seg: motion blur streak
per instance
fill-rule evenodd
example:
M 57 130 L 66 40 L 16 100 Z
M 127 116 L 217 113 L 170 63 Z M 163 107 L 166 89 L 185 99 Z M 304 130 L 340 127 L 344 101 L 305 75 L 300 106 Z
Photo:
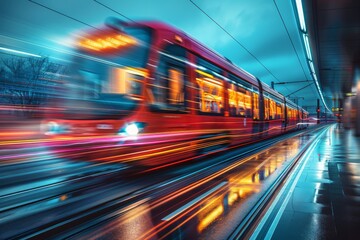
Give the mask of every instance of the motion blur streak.
M 111 225 L 106 228 L 101 229 L 101 232 L 92 234 L 85 237 L 88 239 L 100 239 L 109 233 L 111 233 L 111 238 L 115 239 L 141 239 L 142 233 L 148 229 L 152 228 L 153 224 L 151 218 L 151 206 L 147 203 L 149 199 L 144 199 L 144 200 L 136 203 L 121 211 L 123 214 L 115 223 Z M 115 213 L 119 215 L 119 212 Z
M 134 238 L 149 239 L 168 236 L 178 228 L 184 226 L 194 218 L 198 220 L 194 226 L 196 233 L 202 233 L 228 211 L 229 206 L 234 206 L 245 197 L 261 190 L 261 181 L 272 173 L 285 158 L 268 159 L 267 150 L 239 160 L 239 147 L 308 127 L 308 112 L 257 78 L 182 31 L 163 22 L 151 21 L 125 22 L 121 19 L 109 18 L 98 28 L 44 4 L 33 1 L 24 1 L 29 4 L 62 18 L 86 25 L 91 28 L 72 35 L 72 39 L 58 40 L 66 49 L 45 46 L 1 35 L 0 44 L 10 47 L 0 47 L 0 72 L 1 76 L 0 101 L 0 164 L 4 173 L 1 178 L 6 194 L 0 196 L 6 202 L 0 204 L 0 209 L 10 211 L 3 214 L 5 221 L 2 226 L 10 225 L 21 218 L 23 229 L 10 229 L 5 234 L 21 238 L 56 232 L 59 228 L 71 231 L 73 221 L 85 228 L 85 233 L 91 238 L 101 237 L 117 228 L 125 227 L 125 231 L 118 230 L 117 237 L 125 239 Z M 117 220 L 101 231 L 93 235 L 87 231 L 96 227 L 97 223 L 109 221 L 108 216 Z M 31 54 L 30 48 L 43 51 L 51 51 L 50 58 L 45 54 Z M 86 218 L 91 214 L 95 215 L 83 222 L 77 220 L 81 217 Z M 190 170 L 184 171 L 188 166 L 184 162 L 191 162 Z M 291 150 L 287 150 L 287 157 L 291 157 Z M 19 45 L 11 50 L 10 45 Z
M 254 156 L 248 157 L 242 160 L 222 169 L 215 173 L 187 186 L 182 189 L 177 191 L 170 194 L 164 198 L 155 201 L 152 205 L 153 209 L 165 203 L 176 199 L 183 195 L 198 187 L 203 186 L 217 178 L 222 176 L 229 172 L 250 161 L 252 161 L 258 156 L 267 152 L 267 150 L 263 150 Z M 156 236 L 157 233 L 164 230 L 179 220 L 185 217 L 190 215 L 187 219 L 183 220 L 179 227 L 187 222 L 202 211 L 202 203 L 198 203 L 182 212 L 169 221 L 164 221 L 149 231 L 145 232 L 141 237 L 141 239 L 150 239 Z M 253 175 L 250 172 L 244 173 L 250 177 L 245 178 L 241 178 L 240 184 L 254 184 L 254 176 L 255 176 L 255 182 L 259 182 L 259 175 Z M 220 214 L 219 211 L 221 210 L 217 210 L 209 215 L 199 227 L 199 231 L 206 227 L 211 219 Z M 243 197 L 246 192 L 257 190 L 252 186 L 246 187 L 246 185 L 242 186 L 239 191 L 239 195 Z M 295 155 L 297 151 L 296 145 L 290 148 L 294 150 L 289 154 L 289 158 Z M 238 183 L 233 183 L 229 182 L 231 189 L 234 184 L 234 188 Z M 201 208 L 195 214 L 191 214 L 193 210 Z M 262 163 L 257 167 L 259 168 L 265 163 Z M 207 188 L 214 187 L 210 184 Z M 187 202 L 184 199 L 183 202 Z M 204 192 L 206 189 L 203 189 Z M 226 190 L 224 189 L 219 191 Z
M 0 50 L 3 51 L 14 53 L 16 53 L 29 56 L 36 57 L 42 57 L 39 55 L 33 54 L 26 52 L 16 50 L 7 48 L 0 47 Z
M 218 218 L 224 211 L 224 207 L 222 206 L 218 206 L 209 214 L 201 221 L 198 227 L 198 232 L 201 233 L 204 229 Z M 211 203 L 207 204 L 209 205 L 213 204 Z

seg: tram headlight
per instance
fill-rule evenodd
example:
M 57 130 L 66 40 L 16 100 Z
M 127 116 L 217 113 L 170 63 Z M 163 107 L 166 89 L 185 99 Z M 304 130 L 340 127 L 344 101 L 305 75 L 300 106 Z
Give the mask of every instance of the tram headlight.
M 130 136 L 135 136 L 139 133 L 139 129 L 135 123 L 134 123 L 127 125 L 125 128 L 125 133 Z
M 145 123 L 139 122 L 132 122 L 134 123 L 129 123 L 124 126 L 119 132 L 120 135 L 129 136 L 137 136 L 143 129 L 145 125 Z

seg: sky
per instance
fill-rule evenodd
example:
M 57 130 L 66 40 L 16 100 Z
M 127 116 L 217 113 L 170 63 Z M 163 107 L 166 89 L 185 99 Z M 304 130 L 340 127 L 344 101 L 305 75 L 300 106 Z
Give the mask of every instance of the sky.
M 83 30 L 103 24 L 106 18 L 112 16 L 125 20 L 130 19 L 134 21 L 149 20 L 159 20 L 180 29 L 213 50 L 230 59 L 233 63 L 251 73 L 267 84 L 272 83 L 311 80 L 309 69 L 306 60 L 306 55 L 299 30 L 296 14 L 292 1 L 274 0 L 159 0 L 134 0 L 130 1 L 120 0 L 16 0 L 10 1 L 0 0 L 0 46 L 50 57 L 56 60 L 69 58 L 63 51 L 68 51 L 75 34 Z M 290 96 L 299 99 L 299 104 L 303 106 L 315 105 L 318 96 L 314 84 Z M 290 94 L 303 87 L 304 83 L 291 83 L 293 84 L 275 85 L 276 89 L 284 95 Z M 301 98 L 306 96 L 306 100 Z

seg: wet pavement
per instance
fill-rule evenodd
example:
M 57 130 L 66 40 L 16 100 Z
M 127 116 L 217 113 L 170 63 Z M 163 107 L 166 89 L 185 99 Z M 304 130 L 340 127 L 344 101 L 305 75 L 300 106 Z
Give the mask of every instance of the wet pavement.
M 311 146 L 304 155 L 296 170 L 285 185 L 283 190 L 274 201 L 268 212 L 264 217 L 253 234 L 251 239 L 358 239 L 360 232 L 360 138 L 356 138 L 351 130 L 346 130 L 337 125 L 331 125 Z
M 172 184 L 171 189 L 167 190 L 163 187 L 155 190 L 138 204 L 134 205 L 124 214 L 112 215 L 110 221 L 104 221 L 96 226 L 82 230 L 77 227 L 77 232 L 66 236 L 72 239 L 129 239 L 129 235 L 133 239 L 227 239 L 247 215 L 251 214 L 251 210 L 283 171 L 292 164 L 293 160 L 317 134 L 317 130 L 295 134 L 290 138 L 282 141 L 279 139 L 269 148 L 258 150 L 247 157 L 234 160 L 226 163 L 221 161 L 236 156 L 236 151 L 230 152 L 208 161 L 181 167 L 177 170 L 167 171 L 166 177 L 178 175 L 178 178 L 186 179 L 186 183 L 178 184 Z M 154 197 L 162 191 L 165 193 L 160 196 Z M 254 149 L 255 145 L 248 147 Z M 244 148 L 239 151 L 244 153 Z
M 337 198 L 341 191 L 353 197 L 357 192 L 355 175 L 359 175 L 353 165 L 341 162 L 342 154 L 331 152 L 337 147 L 342 149 L 343 145 L 337 138 L 344 138 L 342 129 L 336 129 L 335 125 L 300 131 L 246 147 L 223 152 L 204 159 L 161 170 L 151 171 L 120 164 L 109 164 L 59 158 L 44 146 L 36 148 L 31 147 L 19 156 L 15 154 L 13 149 L 3 152 L 4 163 L 0 167 L 2 175 L 0 187 L 1 210 L 0 219 L 0 228 L 7 230 L 0 233 L 0 238 L 14 239 L 31 237 L 42 239 L 56 238 L 89 239 L 228 239 L 242 221 L 246 218 L 257 203 L 277 181 L 285 170 L 289 169 L 305 148 L 311 153 L 303 155 L 304 163 L 290 175 L 295 177 L 301 172 L 288 204 L 284 205 L 278 226 L 285 225 L 289 235 L 284 235 L 280 228 L 272 232 L 272 236 L 278 239 L 307 239 L 302 235 L 291 235 L 299 225 L 291 221 L 299 219 L 308 224 L 306 231 L 311 231 L 310 239 L 332 236 L 337 236 L 338 230 L 328 233 L 333 229 L 338 229 L 337 222 L 331 220 L 334 212 L 347 210 L 336 207 L 330 197 Z M 336 188 L 332 184 L 334 172 L 328 172 L 332 157 L 338 159 L 335 166 L 339 180 L 348 182 L 348 187 L 344 188 L 341 184 Z M 359 148 L 350 137 L 347 143 L 349 148 L 348 157 L 357 159 Z M 315 140 L 317 145 L 311 143 L 323 131 L 323 134 Z M 317 213 L 316 218 L 308 214 Z M 33 149 L 37 154 L 31 155 Z M 40 151 L 43 156 L 38 159 Z M 336 138 L 333 133 L 339 134 Z

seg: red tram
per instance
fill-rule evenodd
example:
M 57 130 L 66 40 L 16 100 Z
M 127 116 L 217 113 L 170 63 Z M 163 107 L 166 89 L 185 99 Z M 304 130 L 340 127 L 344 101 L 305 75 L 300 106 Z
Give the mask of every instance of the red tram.
M 308 113 L 258 79 L 207 48 L 181 31 L 160 22 L 143 22 L 129 23 L 114 19 L 101 29 L 87 33 L 77 39 L 78 48 L 74 66 L 76 73 L 67 84 L 68 95 L 62 99 L 62 110 L 44 122 L 45 134 L 53 136 L 88 137 L 101 136 L 116 136 L 122 139 L 116 155 L 101 159 L 108 161 L 139 162 L 144 165 L 158 165 L 190 158 L 196 155 L 203 154 L 273 136 L 305 126 L 302 122 L 306 118 Z

